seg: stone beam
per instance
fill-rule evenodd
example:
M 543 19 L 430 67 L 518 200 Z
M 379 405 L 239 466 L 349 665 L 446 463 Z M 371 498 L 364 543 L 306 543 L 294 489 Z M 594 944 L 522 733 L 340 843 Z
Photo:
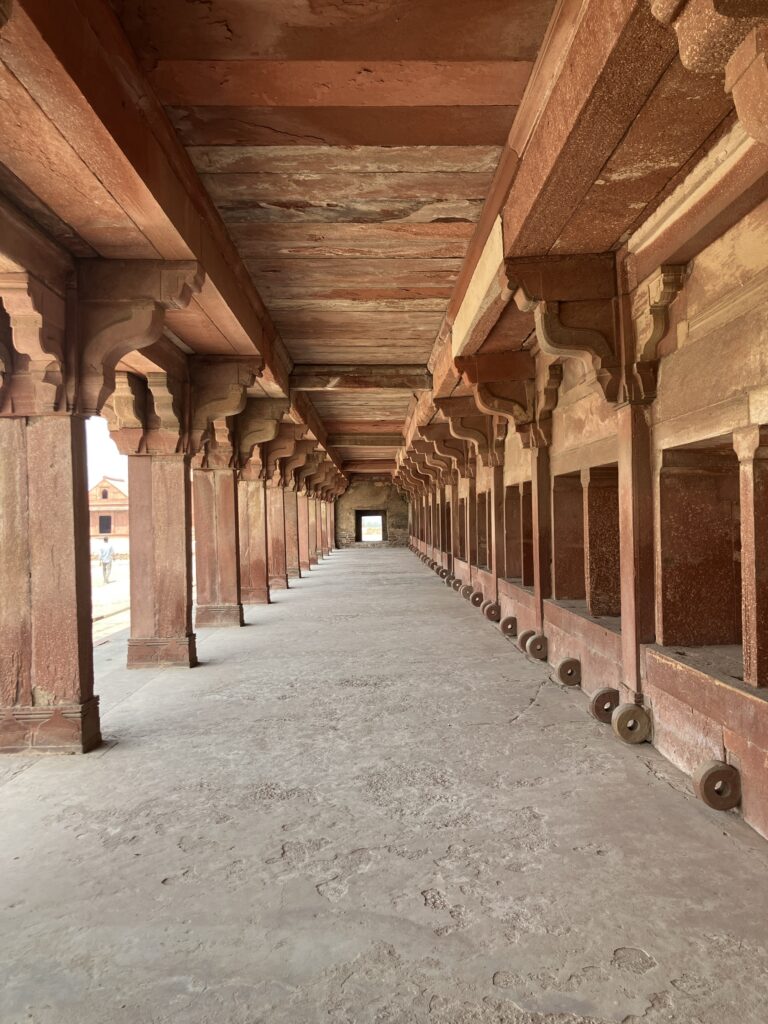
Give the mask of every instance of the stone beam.
M 231 351 L 246 355 L 261 352 L 269 375 L 286 393 L 289 358 L 250 277 L 198 175 L 153 92 L 117 18 L 105 0 L 62 0 L 54 6 L 46 0 L 26 0 L 14 4 L 0 39 L 0 78 L 12 93 L 7 98 L 5 115 L 0 112 L 0 160 L 67 225 L 74 240 L 84 239 L 87 253 L 120 258 L 199 259 L 208 277 L 194 305 L 215 328 L 210 337 L 223 336 Z
M 161 102 L 178 106 L 337 107 L 491 106 L 519 104 L 532 69 L 530 61 L 359 61 L 242 59 L 238 60 L 159 60 L 150 74 L 150 80 Z
M 388 434 L 367 434 L 347 434 L 329 435 L 328 440 L 329 446 L 346 447 L 401 447 L 404 441 L 402 435 Z
M 395 464 L 393 460 L 351 460 L 343 463 L 343 470 L 344 474 L 357 473 L 393 474 L 395 468 Z
M 324 391 L 331 390 L 350 391 L 372 389 L 397 389 L 410 391 L 431 390 L 432 378 L 426 367 L 418 365 L 388 365 L 384 364 L 352 365 L 321 365 L 299 364 L 294 367 L 290 380 L 291 391 Z

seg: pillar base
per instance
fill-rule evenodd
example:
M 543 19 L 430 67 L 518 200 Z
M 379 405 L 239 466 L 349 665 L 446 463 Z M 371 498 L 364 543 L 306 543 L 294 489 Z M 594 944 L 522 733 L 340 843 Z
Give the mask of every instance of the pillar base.
M 16 706 L 7 708 L 0 712 L 0 753 L 30 752 L 55 753 L 85 753 L 98 747 L 102 741 L 100 727 L 98 697 L 94 697 L 82 704 L 65 704 L 42 706 Z
M 270 600 L 269 589 L 266 587 L 241 587 L 241 598 L 243 604 L 269 604 Z
M 244 626 L 244 614 L 242 604 L 233 605 L 198 605 L 196 609 L 195 621 L 196 627 Z
M 287 576 L 270 576 L 269 581 L 269 585 L 270 589 L 288 589 L 289 585 Z
M 287 573 L 288 579 L 293 579 L 300 578 L 301 574 L 300 572 L 300 568 L 296 566 L 292 566 L 288 568 Z
M 171 637 L 129 638 L 128 643 L 127 668 L 142 668 L 165 665 L 173 665 L 189 667 L 193 667 L 198 664 L 196 649 L 195 634 L 184 637 Z
M 310 570 L 310 565 L 309 561 L 300 563 L 300 575 L 308 574 Z

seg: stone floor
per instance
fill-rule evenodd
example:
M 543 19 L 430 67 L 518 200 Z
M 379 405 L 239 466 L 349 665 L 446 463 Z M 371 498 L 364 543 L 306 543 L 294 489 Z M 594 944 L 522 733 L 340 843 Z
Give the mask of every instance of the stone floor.
M 427 1024 L 581 1024 L 590 1023 L 765 1024 L 768 1012 L 768 845 L 733 815 L 718 815 L 691 798 L 688 781 L 646 746 L 629 749 L 588 717 L 583 695 L 560 688 L 406 551 L 380 548 L 338 552 L 272 606 L 250 609 L 248 628 L 200 633 L 200 669 L 126 672 L 123 634 L 96 649 L 107 746 L 83 758 L 8 758 L 2 763 L 0 868 L 2 1024 Z

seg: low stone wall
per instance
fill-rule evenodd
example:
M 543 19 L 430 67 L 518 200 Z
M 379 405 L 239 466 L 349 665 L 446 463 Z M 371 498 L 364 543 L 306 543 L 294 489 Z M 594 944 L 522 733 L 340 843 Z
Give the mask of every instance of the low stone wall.
M 383 480 L 371 480 L 363 478 L 352 480 L 347 491 L 336 500 L 336 543 L 339 548 L 355 546 L 355 514 L 357 510 L 386 511 L 386 539 L 383 544 L 394 546 L 405 546 L 408 542 L 408 506 L 405 499 L 391 482 Z

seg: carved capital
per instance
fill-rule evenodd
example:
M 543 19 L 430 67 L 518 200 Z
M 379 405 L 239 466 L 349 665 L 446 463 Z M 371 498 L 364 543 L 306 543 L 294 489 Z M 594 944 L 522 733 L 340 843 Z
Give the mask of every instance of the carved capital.
M 89 414 L 98 413 L 115 386 L 115 368 L 120 359 L 132 351 L 139 350 L 157 342 L 161 336 L 167 309 L 183 309 L 203 284 L 204 275 L 198 263 L 191 261 L 165 261 L 81 260 L 78 264 L 78 319 L 80 364 L 78 402 L 80 411 Z
M 259 366 L 245 361 L 214 362 L 195 359 L 192 364 L 192 406 L 190 446 L 196 452 L 204 442 L 214 421 L 239 414 L 245 408 L 248 388 L 252 386 L 260 371 Z
M 712 76 L 723 76 L 729 58 L 752 29 L 766 17 L 765 6 L 757 0 L 651 0 L 651 11 L 655 18 L 671 28 L 677 36 L 680 59 L 684 67 L 696 73 Z
M 303 467 L 306 463 L 309 456 L 315 451 L 318 443 L 314 440 L 300 440 L 297 441 L 294 453 L 289 457 L 283 460 L 281 466 L 283 484 L 291 490 L 296 490 L 296 471 Z
M 144 437 L 148 396 L 146 382 L 133 374 L 120 372 L 115 374 L 115 386 L 112 394 L 103 407 L 103 414 L 107 422 L 111 436 L 122 455 L 135 455 L 144 452 Z
M 243 410 L 238 417 L 238 430 L 240 457 L 242 465 L 246 465 L 260 445 L 273 440 L 277 436 L 283 417 L 289 411 L 289 402 L 284 399 L 250 398 L 246 400 Z
M 267 481 L 276 485 L 281 485 L 285 484 L 280 464 L 281 460 L 288 459 L 294 454 L 297 444 L 307 432 L 308 428 L 304 426 L 291 423 L 281 423 L 274 438 L 265 444 L 264 451 L 264 473 Z
M 435 398 L 434 403 L 437 409 L 446 417 L 451 434 L 458 439 L 468 441 L 475 449 L 482 465 L 488 467 L 497 466 L 503 463 L 504 443 L 507 431 L 506 421 L 500 416 L 485 414 L 479 411 L 473 398 Z
M 726 91 L 731 92 L 739 119 L 748 134 L 757 141 L 768 145 L 768 18 L 764 15 L 765 19 L 761 25 L 752 29 L 734 53 L 726 68 Z
M 64 299 L 31 275 L 26 273 L 0 274 L 0 299 L 7 315 L 10 326 L 10 342 L 3 344 L 3 388 L 0 407 L 6 415 L 28 416 L 45 414 L 58 410 L 63 400 L 66 317 Z
M 316 451 L 309 454 L 303 466 L 298 469 L 295 474 L 296 480 L 296 490 L 300 492 L 303 491 L 309 494 L 309 480 L 317 471 L 319 466 L 325 458 L 325 452 L 321 451 Z
M 232 426 L 232 422 L 227 416 L 211 420 L 206 434 L 204 446 L 198 457 L 197 467 L 204 470 L 232 470 L 238 467 L 237 452 L 234 442 Z

